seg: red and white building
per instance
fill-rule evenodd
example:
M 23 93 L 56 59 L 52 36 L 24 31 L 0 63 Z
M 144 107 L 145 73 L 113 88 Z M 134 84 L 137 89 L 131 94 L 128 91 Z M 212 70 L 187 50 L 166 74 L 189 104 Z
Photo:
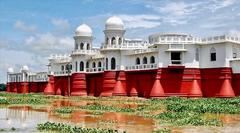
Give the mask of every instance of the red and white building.
M 94 96 L 138 96 L 147 98 L 152 97 L 178 96 L 195 97 L 232 97 L 240 95 L 240 37 L 236 37 L 225 35 L 206 38 L 198 38 L 187 34 L 171 33 L 159 33 L 150 35 L 147 41 L 139 39 L 126 39 L 124 25 L 120 18 L 113 16 L 106 21 L 104 32 L 105 38 L 100 48 L 94 48 L 92 42 L 93 38 L 91 28 L 85 24 L 80 25 L 75 32 L 74 38 L 75 40 L 74 49 L 70 55 L 51 55 L 49 59 L 49 63 L 48 82 L 38 82 L 37 77 L 34 81 L 29 79 L 40 74 L 32 74 L 22 69 L 21 73 L 16 73 L 10 68 L 8 76 L 8 91 L 18 92 L 15 87 L 16 81 L 30 85 L 32 83 L 41 84 L 45 83 L 44 94 L 55 94 L 85 96 L 89 95 Z M 29 87 L 28 92 L 36 92 L 43 91 L 43 89 L 34 89 L 34 91 Z M 15 80 L 11 77 L 22 75 L 21 80 Z M 46 78 L 46 73 L 41 74 Z

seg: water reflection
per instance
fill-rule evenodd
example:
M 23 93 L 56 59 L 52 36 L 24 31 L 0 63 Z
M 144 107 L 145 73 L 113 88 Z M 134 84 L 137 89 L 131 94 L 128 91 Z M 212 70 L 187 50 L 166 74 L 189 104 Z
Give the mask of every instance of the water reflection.
M 10 131 L 9 129 L 13 127 L 17 129 L 17 132 L 37 132 L 36 127 L 38 123 L 43 123 L 47 121 L 67 123 L 83 127 L 98 128 L 96 127 L 107 128 L 112 128 L 126 131 L 132 133 L 138 132 L 139 133 L 145 133 L 152 132 L 155 127 L 156 129 L 157 122 L 151 119 L 147 119 L 140 116 L 126 114 L 122 113 L 108 112 L 98 115 L 94 115 L 90 112 L 84 111 L 76 111 L 68 115 L 60 115 L 53 112 L 52 109 L 64 106 L 82 106 L 92 104 L 97 104 L 92 101 L 80 101 L 82 102 L 63 100 L 57 100 L 59 101 L 54 101 L 51 105 L 42 107 L 34 106 L 36 107 L 26 106 L 14 106 L 2 108 L 0 110 L 0 128 Z M 164 126 L 168 128 L 171 128 L 173 132 L 182 132 L 186 133 L 197 132 L 201 133 L 202 132 L 240 132 L 240 115 L 226 115 L 220 114 L 216 115 L 210 114 L 205 114 L 204 118 L 205 117 L 210 119 L 217 118 L 221 120 L 225 123 L 224 127 L 196 127 L 192 126 L 178 127 L 170 127 Z M 129 107 L 136 108 L 138 105 L 134 105 L 128 104 L 130 105 L 118 105 L 124 107 Z

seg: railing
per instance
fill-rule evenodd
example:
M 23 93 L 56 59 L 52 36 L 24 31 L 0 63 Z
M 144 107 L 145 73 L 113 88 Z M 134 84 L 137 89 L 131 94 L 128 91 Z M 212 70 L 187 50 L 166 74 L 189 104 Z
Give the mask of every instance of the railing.
M 220 36 L 210 37 L 202 39 L 202 42 L 205 43 L 215 43 L 227 41 L 232 41 L 233 42 L 240 43 L 240 37 L 236 37 L 223 35 L 224 36 Z
M 97 68 L 86 68 L 86 72 L 103 72 L 104 70 L 104 68 L 103 67 L 99 67 Z
M 139 65 L 127 66 L 126 65 L 125 70 L 144 70 L 153 69 L 157 69 L 157 67 L 158 69 L 157 64 L 141 64 L 143 65 Z
M 57 76 L 64 76 L 71 75 L 71 71 L 68 73 L 67 69 L 66 71 L 60 71 L 54 72 L 54 75 Z
M 169 37 L 165 36 L 167 37 L 155 37 L 158 39 L 153 38 L 153 43 L 168 44 L 186 44 L 197 43 L 201 43 L 201 38 L 187 37 Z
M 97 49 L 93 49 L 89 50 L 76 50 L 72 51 L 72 54 L 95 54 L 99 53 L 99 50 Z
M 158 48 L 149 48 L 147 49 L 140 49 L 132 51 L 131 54 L 136 54 L 147 53 L 154 52 L 158 52 Z
M 182 63 L 182 61 L 180 60 L 171 60 L 171 64 L 169 65 L 181 65 Z
M 129 49 L 140 48 L 144 48 L 148 46 L 149 46 L 149 44 L 145 42 L 138 42 L 132 43 L 134 42 L 127 42 L 129 41 L 125 42 L 121 44 L 115 44 L 113 45 L 109 44 L 105 44 L 103 43 L 101 48 L 104 49 L 128 49 L 131 48 Z

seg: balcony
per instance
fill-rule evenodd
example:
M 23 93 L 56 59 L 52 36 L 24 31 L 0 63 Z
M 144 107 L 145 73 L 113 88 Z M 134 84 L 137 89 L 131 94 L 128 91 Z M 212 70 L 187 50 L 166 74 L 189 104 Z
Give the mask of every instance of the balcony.
M 68 71 L 58 71 L 53 73 L 55 74 L 53 75 L 58 76 L 66 76 L 71 75 L 71 70 L 69 74 Z
M 86 72 L 90 73 L 103 72 L 104 70 L 104 68 L 103 67 L 100 67 L 96 68 L 86 68 Z
M 76 50 L 72 51 L 72 55 L 86 54 L 98 54 L 99 52 L 99 50 L 97 49 L 93 49 L 91 50 Z
M 139 65 L 127 66 L 125 68 L 126 71 L 135 70 L 146 70 L 157 69 L 158 68 L 157 64 L 141 64 L 143 65 Z

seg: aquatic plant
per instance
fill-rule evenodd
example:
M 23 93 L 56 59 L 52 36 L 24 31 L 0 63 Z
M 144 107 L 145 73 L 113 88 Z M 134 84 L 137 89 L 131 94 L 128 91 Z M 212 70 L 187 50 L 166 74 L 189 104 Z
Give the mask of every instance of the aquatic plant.
M 69 114 L 73 112 L 75 110 L 72 108 L 67 107 L 64 107 L 60 108 L 54 109 L 54 112 L 62 114 Z
M 120 131 L 112 129 L 108 129 L 94 128 L 85 128 L 74 126 L 73 126 L 66 124 L 62 123 L 46 122 L 47 123 L 39 124 L 37 125 L 37 129 L 41 131 L 55 131 L 64 133 L 68 132 L 69 133 L 120 133 Z M 125 131 L 122 132 L 125 133 Z

